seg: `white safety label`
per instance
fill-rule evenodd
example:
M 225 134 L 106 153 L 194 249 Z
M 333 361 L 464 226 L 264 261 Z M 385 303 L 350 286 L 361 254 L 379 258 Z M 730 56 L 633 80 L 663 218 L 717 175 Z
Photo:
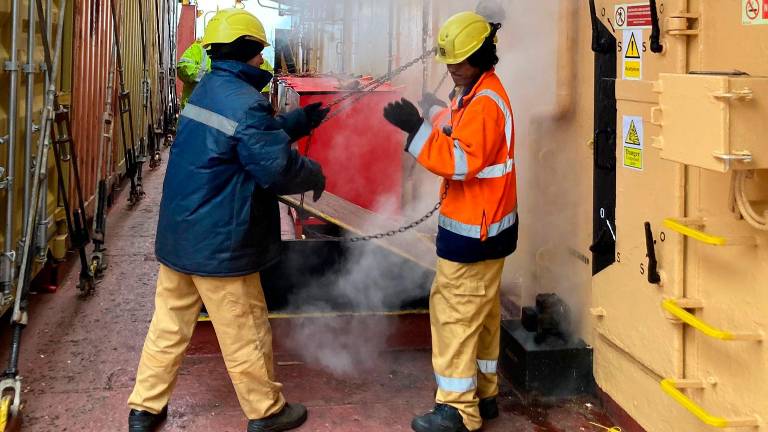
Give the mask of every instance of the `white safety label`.
M 642 80 L 643 56 L 646 47 L 642 30 L 624 30 L 623 35 L 623 40 L 619 47 L 622 56 L 623 74 L 623 79 L 628 80 Z

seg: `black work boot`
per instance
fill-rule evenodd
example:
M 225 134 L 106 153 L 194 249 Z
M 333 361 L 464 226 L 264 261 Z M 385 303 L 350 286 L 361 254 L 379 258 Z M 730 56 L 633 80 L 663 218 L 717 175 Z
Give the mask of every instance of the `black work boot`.
M 297 428 L 303 424 L 307 419 L 307 411 L 306 407 L 300 404 L 286 404 L 281 411 L 268 417 L 257 420 L 249 420 L 248 425 L 247 432 L 278 432 L 285 431 Z
M 155 414 L 145 411 L 132 409 L 129 414 L 128 422 L 129 426 L 129 432 L 153 432 L 167 419 L 167 405 L 159 414 Z
M 479 408 L 480 414 L 482 419 L 487 420 L 494 419 L 499 416 L 499 411 L 496 397 L 490 397 L 492 398 L 480 399 L 479 404 Z
M 437 404 L 433 410 L 423 415 L 414 418 L 411 425 L 413 430 L 417 432 L 469 432 L 464 424 L 462 416 L 457 409 L 451 406 L 443 404 Z

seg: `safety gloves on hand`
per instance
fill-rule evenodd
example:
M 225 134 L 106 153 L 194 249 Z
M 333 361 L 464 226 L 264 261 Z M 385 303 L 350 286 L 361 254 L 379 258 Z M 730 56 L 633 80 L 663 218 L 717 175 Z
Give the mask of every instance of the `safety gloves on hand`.
M 330 107 L 323 108 L 321 102 L 316 102 L 303 107 L 304 112 L 309 125 L 310 131 L 320 126 L 322 122 L 328 114 L 330 110 Z
M 314 180 L 314 185 L 312 189 L 313 193 L 312 200 L 313 198 L 313 202 L 317 202 L 321 197 L 325 189 L 326 185 L 326 178 L 323 173 L 321 168 L 316 174 Z
M 418 108 L 411 102 L 405 98 L 401 98 L 401 100 L 389 103 L 384 109 L 383 115 L 387 121 L 412 136 L 418 131 L 424 121 L 419 112 Z
M 326 185 L 326 179 L 321 165 L 315 161 L 307 158 L 303 158 L 307 164 L 307 168 L 305 169 L 303 177 L 300 181 L 303 185 L 303 191 L 313 191 L 313 195 L 312 197 L 314 202 L 318 201 L 324 192 Z

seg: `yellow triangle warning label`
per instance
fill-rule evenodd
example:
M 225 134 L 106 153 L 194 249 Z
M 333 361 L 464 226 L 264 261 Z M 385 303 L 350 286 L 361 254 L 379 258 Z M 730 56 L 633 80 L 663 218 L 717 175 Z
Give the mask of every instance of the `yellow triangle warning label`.
M 626 51 L 625 58 L 632 59 L 641 59 L 640 53 L 637 42 L 635 37 L 635 33 L 633 31 Z
M 630 124 L 629 130 L 626 138 L 625 143 L 636 146 L 640 146 L 642 145 L 640 140 L 636 126 L 634 120 Z

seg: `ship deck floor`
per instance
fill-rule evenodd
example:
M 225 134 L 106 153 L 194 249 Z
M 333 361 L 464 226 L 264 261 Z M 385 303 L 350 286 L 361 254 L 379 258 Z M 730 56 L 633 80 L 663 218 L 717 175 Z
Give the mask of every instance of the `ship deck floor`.
M 153 308 L 154 284 L 158 268 L 153 252 L 153 242 L 165 164 L 144 176 L 146 199 L 130 210 L 121 195 L 109 215 L 107 245 L 110 266 L 93 297 L 84 300 L 76 297 L 77 267 L 71 264 L 60 276 L 61 283 L 57 293 L 34 295 L 31 306 L 29 324 L 23 335 L 20 367 L 25 405 L 22 431 L 126 431 L 126 400 L 131 390 L 138 360 Z M 394 315 L 320 316 L 308 317 L 284 316 L 272 320 L 275 344 L 276 372 L 288 400 L 306 404 L 311 412 L 308 422 L 298 431 L 409 431 L 411 417 L 431 408 L 434 383 L 430 362 L 429 317 L 423 314 Z M 244 431 L 246 423 L 230 382 L 210 323 L 200 322 L 180 372 L 164 431 Z M 551 404 L 527 404 L 505 381 L 500 397 L 501 417 L 486 424 L 484 432 L 573 432 L 602 430 L 589 422 L 612 426 L 596 400 L 585 398 Z M 308 356 L 297 341 L 304 329 L 322 326 L 335 334 L 333 342 L 354 352 L 350 363 L 339 373 Z M 7 336 L 1 341 L 0 356 L 7 358 Z M 2 333 L 9 334 L 4 323 Z

